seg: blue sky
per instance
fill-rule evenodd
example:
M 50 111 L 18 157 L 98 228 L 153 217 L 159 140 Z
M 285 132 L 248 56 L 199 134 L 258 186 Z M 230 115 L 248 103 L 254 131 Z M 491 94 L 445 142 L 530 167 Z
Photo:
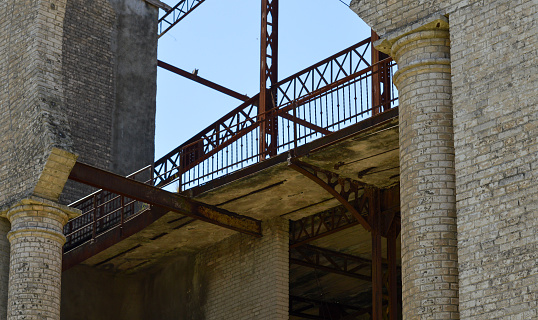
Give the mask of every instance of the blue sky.
M 259 92 L 260 23 L 261 0 L 206 0 L 193 12 L 162 37 L 159 39 L 158 59 L 188 71 L 199 69 L 199 76 L 244 94 L 252 96 Z M 340 0 L 280 0 L 279 17 L 279 79 L 282 79 L 370 36 L 370 28 Z M 157 107 L 155 153 L 156 160 L 185 141 L 241 103 L 241 101 L 159 68 L 157 84 Z M 177 0 L 166 0 L 167 4 L 173 6 Z M 342 0 L 348 4 L 350 0 Z

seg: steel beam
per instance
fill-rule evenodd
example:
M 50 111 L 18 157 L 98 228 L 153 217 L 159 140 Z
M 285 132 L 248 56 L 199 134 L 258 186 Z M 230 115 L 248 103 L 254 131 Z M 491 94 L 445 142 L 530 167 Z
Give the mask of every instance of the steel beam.
M 279 116 L 286 119 L 292 121 L 295 125 L 295 123 L 301 125 L 305 127 L 321 133 L 325 135 L 328 135 L 334 132 L 328 130 L 305 120 L 298 118 L 297 117 L 284 112 L 279 112 L 278 115 Z
M 372 270 L 371 274 L 372 280 L 372 320 L 382 320 L 383 318 L 382 314 L 383 300 L 383 281 L 382 258 L 381 226 L 380 207 L 380 199 L 379 190 L 374 190 L 372 200 L 373 198 L 372 204 L 369 208 L 370 212 L 372 231 L 371 229 L 372 249 Z
M 370 200 L 369 191 L 372 187 L 367 186 L 364 184 L 348 178 L 339 177 L 339 175 L 308 164 L 292 158 L 288 162 L 288 166 L 302 174 L 323 188 L 338 200 L 355 218 L 366 230 L 371 231 L 372 229 L 368 222 L 362 215 L 363 211 L 368 208 Z M 359 187 L 362 187 L 363 191 L 363 196 L 359 198 Z M 349 201 L 361 199 L 360 201 L 356 201 L 356 206 L 352 205 Z M 324 175 L 327 181 L 326 181 L 318 176 Z M 340 190 L 340 191 L 335 190 L 338 185 Z
M 290 221 L 290 248 L 300 246 L 312 241 L 359 224 L 353 215 L 349 214 L 343 206 L 339 206 L 295 221 Z
M 272 114 L 277 105 L 276 89 L 272 87 L 278 82 L 278 16 L 279 0 L 261 0 L 261 32 L 260 71 L 260 95 L 258 114 L 260 122 L 260 138 L 259 142 L 260 154 L 260 160 L 276 155 L 277 149 L 277 135 L 278 131 L 277 126 L 278 122 L 276 116 Z
M 83 163 L 77 162 L 70 174 L 69 179 L 134 199 L 146 203 L 185 215 L 195 219 L 207 222 L 240 232 L 258 237 L 262 236 L 260 221 L 249 217 L 240 215 L 209 205 L 199 202 L 182 195 L 169 192 L 143 183 L 120 176 L 110 172 L 93 167 Z
M 365 281 L 370 282 L 372 277 L 358 272 L 366 268 L 370 269 L 371 265 L 371 260 L 327 249 L 309 245 L 305 245 L 291 249 L 290 250 L 290 264 L 299 265 L 346 276 L 351 277 Z
M 215 83 L 201 77 L 191 72 L 189 72 L 169 64 L 158 59 L 157 65 L 162 68 L 179 75 L 196 82 L 227 95 L 233 97 L 242 101 L 246 101 L 250 99 L 248 96 L 239 93 L 235 91 Z
M 168 10 L 166 14 L 161 17 L 158 22 L 158 39 L 162 36 L 172 28 L 184 18 L 206 0 L 180 0 L 176 5 Z

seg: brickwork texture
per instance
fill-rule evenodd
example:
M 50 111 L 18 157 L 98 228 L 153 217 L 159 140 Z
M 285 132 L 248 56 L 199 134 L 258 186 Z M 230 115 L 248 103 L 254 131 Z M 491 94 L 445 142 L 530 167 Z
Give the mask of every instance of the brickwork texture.
M 399 70 L 394 76 L 394 81 L 398 88 L 400 100 L 400 165 L 402 225 L 401 229 L 402 255 L 403 314 L 406 319 L 459 319 L 458 310 L 458 287 L 454 153 L 452 122 L 452 107 L 450 73 L 450 48 L 447 18 L 442 17 L 429 22 L 421 28 L 392 40 L 391 54 L 398 63 Z
M 353 0 L 351 8 L 383 38 L 390 38 L 395 34 L 412 30 L 434 15 L 447 15 L 449 22 L 453 116 L 455 183 L 456 193 L 459 287 L 459 309 L 461 319 L 537 319 L 538 272 L 537 261 L 538 238 L 537 155 L 538 127 L 537 122 L 538 44 L 538 0 L 466 0 L 434 1 Z M 404 239 L 402 234 L 402 248 L 410 247 L 410 242 L 421 242 L 420 238 Z M 420 201 L 427 201 L 426 197 L 419 197 Z M 406 192 L 402 183 L 402 193 Z
M 151 163 L 154 156 L 155 104 L 156 84 L 157 9 L 140 0 L 72 0 L 67 3 L 64 25 L 63 48 L 63 80 L 66 103 L 69 107 L 66 114 L 72 127 L 78 129 L 72 131 L 73 149 L 80 156 L 79 161 L 124 175 L 131 173 Z M 61 199 L 61 203 L 70 203 L 90 193 L 94 189 L 69 180 Z
M 65 242 L 65 237 L 63 233 L 63 227 L 71 215 L 77 214 L 68 207 L 59 208 L 54 202 L 37 198 L 23 200 L 4 213 L 11 223 L 11 231 L 7 234 L 10 242 L 10 258 L 7 320 L 30 319 L 60 319 L 60 307 L 62 256 L 62 247 Z
M 201 252 L 197 257 L 197 268 L 201 270 L 199 282 L 205 286 L 205 299 L 202 307 L 206 320 L 280 320 L 288 319 L 289 273 L 289 224 L 287 220 L 279 219 L 263 223 L 263 238 L 256 239 L 251 236 L 239 234 L 231 237 Z
M 111 164 L 111 150 L 112 118 L 115 98 L 114 91 L 115 84 L 114 71 L 114 53 L 111 47 L 115 28 L 116 15 L 108 0 L 87 1 L 83 0 L 72 0 L 67 3 L 66 14 L 64 24 L 63 49 L 63 63 L 64 67 L 63 78 L 66 104 L 70 106 L 67 113 L 71 126 L 78 129 L 72 132 L 75 152 L 80 155 L 79 161 L 102 168 L 109 169 Z M 90 193 L 93 188 L 72 182 L 68 182 L 62 201 L 67 203 L 78 199 Z
M 2 47 L 0 80 L 2 84 L 0 91 L 0 162 L 0 207 L 15 203 L 32 192 L 52 146 L 69 151 L 72 147 L 69 128 L 65 114 L 65 101 L 63 97 L 62 76 L 62 52 L 63 20 L 65 12 L 65 0 L 52 2 L 39 0 L 25 1 L 5 0 L 0 5 L 0 42 Z
M 458 214 L 458 242 L 460 270 L 460 306 L 462 319 L 538 319 L 538 92 L 538 1 L 534 0 L 476 2 L 451 16 L 452 70 L 455 128 L 456 171 Z

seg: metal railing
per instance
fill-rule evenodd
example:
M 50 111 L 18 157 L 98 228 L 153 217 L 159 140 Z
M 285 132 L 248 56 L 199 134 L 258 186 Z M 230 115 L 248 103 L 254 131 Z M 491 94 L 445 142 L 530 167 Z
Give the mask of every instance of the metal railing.
M 95 238 L 113 228 L 118 226 L 122 228 L 124 223 L 138 215 L 149 208 L 149 205 L 126 197 L 103 190 L 99 190 L 69 205 L 71 207 L 81 210 L 82 214 L 78 217 L 71 220 L 64 226 L 64 233 L 66 237 L 66 243 L 64 246 L 64 253 L 87 241 L 93 241 Z M 148 180 L 152 171 L 152 166 L 148 166 L 126 177 L 139 181 L 143 181 L 148 184 L 152 184 L 152 179 Z
M 389 58 L 371 66 L 365 58 L 371 44 L 369 38 L 277 83 L 271 90 L 278 98 L 278 106 L 263 114 L 258 113 L 258 95 L 253 97 L 177 148 L 155 162 L 154 178 L 157 186 L 162 187 L 176 182 L 179 190 L 190 188 L 258 162 L 267 157 L 259 148 L 260 128 L 262 121 L 276 118 L 278 131 L 277 154 L 282 153 L 370 117 L 374 114 L 397 105 L 396 88 L 390 83 L 389 98 L 382 100 L 384 105 L 373 105 L 373 76 L 382 73 L 386 73 L 384 79 L 391 78 L 396 64 Z
M 397 106 L 396 88 L 389 82 L 396 65 L 390 58 L 373 65 L 369 64 L 365 56 L 372 44 L 369 38 L 277 83 L 271 91 L 277 98 L 278 106 L 261 115 L 258 109 L 259 95 L 254 96 L 196 135 L 154 163 L 127 177 L 159 187 L 177 183 L 179 191 L 191 188 L 265 159 L 268 155 L 261 151 L 259 141 L 261 124 L 268 119 L 276 119 L 278 131 L 277 140 L 277 155 L 358 122 L 384 110 Z M 67 240 L 64 248 L 66 252 L 117 227 L 122 228 L 124 223 L 148 210 L 150 205 L 107 191 L 99 190 L 69 206 L 82 210 L 82 215 L 68 222 L 64 229 Z M 339 229 L 342 216 L 335 223 L 333 215 L 331 224 L 334 228 Z M 385 96 L 376 100 L 371 94 L 376 91 Z M 301 242 L 302 229 L 297 229 L 297 241 Z M 384 79 L 384 85 L 376 85 L 376 79 Z M 323 218 L 321 225 L 328 226 L 327 221 Z

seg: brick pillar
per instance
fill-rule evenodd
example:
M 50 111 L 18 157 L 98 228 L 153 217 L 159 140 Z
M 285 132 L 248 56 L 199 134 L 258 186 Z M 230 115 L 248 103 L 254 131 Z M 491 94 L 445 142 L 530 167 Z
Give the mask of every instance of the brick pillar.
M 458 276 L 454 154 L 453 119 L 451 87 L 450 48 L 448 22 L 444 16 L 430 20 L 411 31 L 388 37 L 377 43 L 377 49 L 391 54 L 398 64 L 398 70 L 393 79 L 399 91 L 401 205 L 402 225 L 401 229 L 402 251 L 403 319 L 459 319 L 458 302 Z
M 62 247 L 65 241 L 63 233 L 63 227 L 69 218 L 77 215 L 78 211 L 38 197 L 33 197 L 23 200 L 12 207 L 5 213 L 11 224 L 11 231 L 7 234 L 11 245 L 10 254 L 10 261 L 7 320 L 21 319 L 60 319 L 60 298 L 62 259 Z

